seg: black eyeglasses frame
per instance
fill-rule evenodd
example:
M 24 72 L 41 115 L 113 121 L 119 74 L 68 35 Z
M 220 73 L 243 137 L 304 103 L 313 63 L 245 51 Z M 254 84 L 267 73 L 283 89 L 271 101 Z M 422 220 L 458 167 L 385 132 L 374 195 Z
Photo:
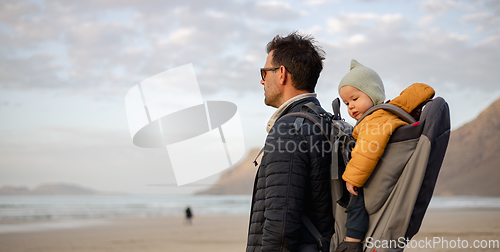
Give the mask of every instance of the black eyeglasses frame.
M 281 66 L 279 66 L 277 67 L 261 68 L 260 69 L 262 81 L 265 81 L 265 78 L 267 74 L 267 71 L 274 71 L 278 70 Z M 290 73 L 286 67 L 284 66 L 282 67 L 284 67 L 286 71 Z

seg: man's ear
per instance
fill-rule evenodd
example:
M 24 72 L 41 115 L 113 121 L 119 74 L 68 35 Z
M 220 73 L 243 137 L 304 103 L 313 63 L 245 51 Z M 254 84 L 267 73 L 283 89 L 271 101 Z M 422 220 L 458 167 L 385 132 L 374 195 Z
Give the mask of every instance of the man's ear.
M 288 77 L 289 77 L 287 73 L 287 71 L 285 67 L 283 66 L 281 66 L 279 70 L 280 72 L 280 80 L 279 84 L 281 85 L 285 85 L 286 82 Z

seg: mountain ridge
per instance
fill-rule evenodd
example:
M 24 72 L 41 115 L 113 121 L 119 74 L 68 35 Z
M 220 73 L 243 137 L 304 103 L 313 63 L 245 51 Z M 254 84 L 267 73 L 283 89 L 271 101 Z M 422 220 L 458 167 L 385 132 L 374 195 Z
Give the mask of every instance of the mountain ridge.
M 500 99 L 498 99 L 484 110 L 473 120 L 459 128 L 451 132 L 450 140 L 447 151 L 436 186 L 435 195 L 451 195 L 500 196 L 500 183 L 497 182 L 500 177 L 500 144 Z
M 231 169 L 223 173 L 216 184 L 209 188 L 203 191 L 196 193 L 197 194 L 219 195 L 224 194 L 238 194 L 240 195 L 251 194 L 254 182 L 255 175 L 257 170 L 253 162 L 257 156 L 260 150 L 258 149 L 251 149 L 246 158 L 237 164 Z M 261 160 L 257 160 L 258 162 Z
M 50 183 L 46 184 L 43 184 L 31 190 L 24 186 L 11 186 L 7 185 L 0 187 L 0 195 L 110 195 L 121 194 L 119 193 L 101 192 L 96 190 L 84 187 L 79 185 L 67 183 Z

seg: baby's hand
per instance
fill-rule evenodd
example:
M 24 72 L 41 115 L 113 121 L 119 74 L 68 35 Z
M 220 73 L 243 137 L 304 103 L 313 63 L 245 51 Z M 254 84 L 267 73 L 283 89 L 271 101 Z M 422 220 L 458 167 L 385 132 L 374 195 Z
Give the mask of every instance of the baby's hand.
M 357 196 L 359 194 L 357 193 L 358 187 L 353 186 L 353 185 L 346 181 L 346 186 L 348 191 L 352 194 Z

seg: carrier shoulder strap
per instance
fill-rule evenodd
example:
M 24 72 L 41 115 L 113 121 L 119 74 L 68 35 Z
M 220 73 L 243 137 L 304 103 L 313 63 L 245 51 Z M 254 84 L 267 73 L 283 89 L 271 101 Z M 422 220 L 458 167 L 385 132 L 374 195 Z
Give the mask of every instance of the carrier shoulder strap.
M 304 121 L 304 119 L 307 119 L 311 121 L 320 128 L 321 132 L 327 139 L 331 139 L 329 135 L 324 129 L 318 118 L 322 118 L 324 116 L 319 114 L 319 110 L 315 104 L 311 102 L 309 102 L 302 106 L 300 112 L 295 112 L 289 113 L 281 117 L 280 119 L 287 117 L 297 117 L 294 123 L 294 127 L 297 132 L 299 131 Z M 307 112 L 308 108 L 314 111 L 314 113 Z
M 301 108 L 300 112 L 295 112 L 287 114 L 278 119 L 280 119 L 293 116 L 297 117 L 294 123 L 294 127 L 297 132 L 299 131 L 303 123 L 304 119 L 307 119 L 311 121 L 320 128 L 322 132 L 327 138 L 328 139 L 330 139 L 328 134 L 326 133 L 318 119 L 316 119 L 320 117 L 319 113 L 319 109 L 317 107 L 313 102 L 309 102 L 309 103 L 304 104 Z M 259 166 L 257 160 L 259 157 L 264 151 L 264 147 L 262 147 L 253 162 L 255 166 Z M 307 112 L 308 109 L 314 110 L 315 114 Z
M 322 244 L 321 242 L 322 236 L 318 230 L 316 228 L 312 222 L 307 216 L 303 214 L 301 218 L 301 219 L 304 224 L 309 230 L 316 240 L 317 242 L 318 250 L 321 251 L 322 251 Z
M 360 122 L 367 116 L 371 114 L 375 111 L 381 109 L 383 109 L 392 113 L 396 115 L 403 120 L 408 123 L 411 124 L 415 123 L 416 121 L 410 114 L 403 109 L 395 105 L 387 103 L 383 103 L 374 106 L 367 110 L 359 120 L 357 121 L 356 126 Z

